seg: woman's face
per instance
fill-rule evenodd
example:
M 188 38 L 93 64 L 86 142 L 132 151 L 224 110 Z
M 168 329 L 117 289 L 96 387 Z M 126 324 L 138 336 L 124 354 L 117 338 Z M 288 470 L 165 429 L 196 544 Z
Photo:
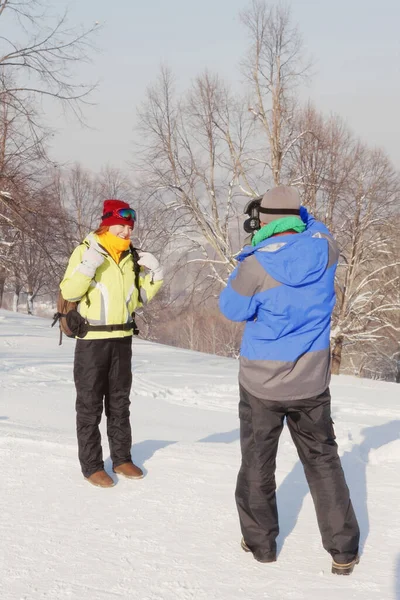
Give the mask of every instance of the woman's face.
M 123 239 L 129 239 L 132 233 L 132 229 L 133 228 L 128 225 L 123 225 L 117 224 L 119 225 L 111 225 L 109 228 L 109 232 L 114 235 Z

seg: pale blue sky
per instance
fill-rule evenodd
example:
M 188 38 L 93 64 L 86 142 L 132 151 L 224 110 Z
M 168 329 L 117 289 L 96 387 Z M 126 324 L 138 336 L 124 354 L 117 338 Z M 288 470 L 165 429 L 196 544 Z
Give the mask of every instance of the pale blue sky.
M 54 139 L 53 153 L 55 160 L 72 162 L 77 160 L 94 170 L 107 163 L 123 168 L 132 157 L 132 145 L 137 106 L 143 99 L 146 86 L 156 78 L 161 61 L 168 64 L 174 71 L 179 89 L 185 89 L 192 78 L 206 67 L 217 72 L 227 80 L 239 85 L 241 80 L 238 65 L 246 50 L 247 38 L 238 16 L 239 11 L 249 5 L 248 0 L 112 0 L 71 0 L 66 3 L 69 8 L 71 21 L 89 26 L 97 20 L 104 24 L 96 40 L 98 48 L 91 65 L 78 68 L 81 76 L 90 81 L 100 80 L 99 87 L 92 99 L 97 106 L 87 108 L 85 112 L 88 123 L 93 129 L 83 129 L 69 118 L 67 125 L 52 108 L 47 115 L 59 132 Z M 400 1 L 393 0 L 291 0 L 293 17 L 301 32 L 308 52 L 314 60 L 314 76 L 308 89 L 304 89 L 304 98 L 309 97 L 322 111 L 339 113 L 356 133 L 371 144 L 383 146 L 400 168 L 399 126 L 400 85 Z M 54 0 L 53 5 L 62 11 L 64 0 Z

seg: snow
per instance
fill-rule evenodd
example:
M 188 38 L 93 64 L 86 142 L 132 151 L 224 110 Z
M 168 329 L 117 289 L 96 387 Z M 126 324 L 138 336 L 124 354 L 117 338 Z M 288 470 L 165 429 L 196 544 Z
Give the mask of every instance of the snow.
M 50 321 L 0 310 L 0 457 L 1 461 L 0 526 L 0 600 L 247 600 L 383 600 L 400 599 L 400 478 L 400 386 L 343 376 L 332 379 L 333 415 L 341 456 L 362 533 L 362 558 L 351 577 L 338 577 L 330 574 L 330 557 L 322 548 L 313 506 L 299 462 L 286 428 L 281 438 L 277 472 L 278 498 L 281 530 L 277 563 L 260 564 L 239 548 L 240 534 L 233 494 L 240 457 L 237 409 L 237 361 L 134 340 L 132 407 L 133 459 L 144 468 L 146 476 L 141 481 L 118 480 L 116 487 L 106 490 L 90 486 L 82 477 L 77 459 L 72 365 L 74 342 L 67 339 L 58 347 L 58 332 L 50 328 Z M 103 444 L 107 470 L 111 468 L 102 422 Z

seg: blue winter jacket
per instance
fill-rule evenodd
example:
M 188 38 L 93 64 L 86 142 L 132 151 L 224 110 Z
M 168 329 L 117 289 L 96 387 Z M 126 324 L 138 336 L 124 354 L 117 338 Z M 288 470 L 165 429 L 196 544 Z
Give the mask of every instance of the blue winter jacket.
M 303 233 L 284 235 L 267 239 L 254 247 L 246 246 L 237 259 L 239 263 L 221 294 L 219 302 L 222 313 L 229 319 L 235 321 L 246 321 L 241 347 L 239 380 L 245 389 L 257 397 L 272 400 L 293 400 L 315 397 L 328 387 L 330 379 L 330 330 L 331 316 L 335 302 L 334 279 L 339 253 L 337 245 L 326 227 L 314 219 L 303 206 L 299 215 L 308 227 Z

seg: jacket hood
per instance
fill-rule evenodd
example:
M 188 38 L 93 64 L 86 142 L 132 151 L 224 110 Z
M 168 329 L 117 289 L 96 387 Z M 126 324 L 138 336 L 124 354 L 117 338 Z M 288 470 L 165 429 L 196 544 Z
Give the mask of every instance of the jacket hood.
M 292 287 L 296 287 L 312 283 L 320 279 L 326 271 L 329 256 L 328 241 L 322 237 L 313 237 L 311 233 L 307 232 L 286 235 L 267 239 L 256 246 L 245 246 L 237 258 L 239 262 L 244 260 L 247 256 L 254 255 L 263 267 L 275 280 Z

